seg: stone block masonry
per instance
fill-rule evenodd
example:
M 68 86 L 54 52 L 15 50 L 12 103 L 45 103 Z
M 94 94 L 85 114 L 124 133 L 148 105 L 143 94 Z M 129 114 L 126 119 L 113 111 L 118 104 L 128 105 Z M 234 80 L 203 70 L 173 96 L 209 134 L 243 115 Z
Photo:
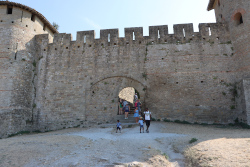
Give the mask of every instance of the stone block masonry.
M 250 78 L 249 49 L 249 33 L 245 33 L 249 27 L 247 23 L 237 26 L 227 22 L 209 23 L 199 24 L 199 32 L 193 32 L 193 24 L 174 24 L 174 34 L 169 34 L 167 25 L 149 26 L 149 36 L 143 36 L 143 27 L 137 27 L 125 28 L 125 37 L 119 37 L 119 29 L 106 29 L 100 31 L 100 38 L 96 40 L 94 31 L 78 31 L 76 40 L 72 41 L 71 34 L 61 33 L 56 33 L 40 14 L 37 21 L 32 21 L 32 10 L 26 11 L 27 7 L 14 5 L 12 14 L 6 14 L 6 6 L 0 5 L 0 11 L 2 22 L 0 22 L 0 47 L 1 51 L 0 58 L 1 68 L 0 77 L 0 128 L 1 126 L 0 137 L 6 137 L 11 134 L 26 130 L 32 131 L 36 130 L 47 131 L 73 127 L 80 127 L 92 124 L 115 122 L 118 109 L 118 95 L 123 88 L 132 87 L 139 92 L 143 108 L 148 107 L 155 119 L 179 120 L 194 123 L 206 123 L 211 124 L 215 123 L 226 124 L 239 120 L 249 124 L 248 93 L 250 89 L 248 85 L 248 78 Z M 245 21 L 249 14 L 244 14 Z

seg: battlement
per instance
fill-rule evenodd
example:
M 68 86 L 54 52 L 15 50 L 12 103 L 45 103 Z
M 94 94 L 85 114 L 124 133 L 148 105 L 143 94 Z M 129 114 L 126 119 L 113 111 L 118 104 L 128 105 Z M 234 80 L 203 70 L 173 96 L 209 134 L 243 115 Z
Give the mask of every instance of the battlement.
M 176 43 L 180 44 L 196 42 L 214 42 L 219 40 L 220 43 L 227 43 L 230 39 L 227 25 L 219 23 L 200 23 L 199 26 L 199 32 L 194 32 L 193 28 L 193 24 L 177 24 L 173 26 L 174 30 L 173 34 L 168 34 L 168 25 L 154 26 L 149 26 L 149 36 L 143 36 L 143 28 L 141 27 L 125 28 L 125 37 L 119 37 L 119 29 L 108 29 L 100 30 L 100 38 L 98 39 L 95 38 L 95 30 L 87 31 L 81 31 L 77 32 L 76 43 L 79 44 L 83 44 L 89 46 L 97 45 L 106 46 L 126 45 L 143 44 L 167 44 Z M 58 45 L 59 44 L 66 44 L 72 42 L 71 34 L 60 33 L 54 35 L 53 43 Z

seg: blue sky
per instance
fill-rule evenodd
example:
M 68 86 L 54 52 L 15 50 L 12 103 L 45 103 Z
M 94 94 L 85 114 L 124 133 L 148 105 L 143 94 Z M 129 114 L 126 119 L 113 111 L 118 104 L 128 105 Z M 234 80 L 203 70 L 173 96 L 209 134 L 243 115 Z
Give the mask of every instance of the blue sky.
M 169 25 L 169 33 L 173 33 L 173 24 L 192 23 L 194 24 L 194 31 L 198 31 L 198 23 L 206 23 L 215 22 L 214 10 L 208 12 L 206 9 L 209 0 L 70 0 L 29 0 L 11 0 L 13 1 L 30 7 L 36 10 L 45 16 L 51 23 L 56 22 L 59 26 L 59 33 L 71 33 L 75 40 L 77 30 L 78 31 L 95 30 L 96 38 L 99 38 L 100 29 L 106 29 L 119 28 L 119 37 L 124 37 L 124 28 L 131 27 L 143 27 L 143 32 L 144 36 L 148 36 L 148 27 L 155 25 Z

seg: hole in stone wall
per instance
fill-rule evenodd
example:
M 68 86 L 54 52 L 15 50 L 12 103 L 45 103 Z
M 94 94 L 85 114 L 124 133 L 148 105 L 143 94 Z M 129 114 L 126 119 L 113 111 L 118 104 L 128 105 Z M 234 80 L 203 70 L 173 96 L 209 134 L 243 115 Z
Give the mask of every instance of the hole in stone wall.
M 205 40 L 205 38 L 202 39 Z
M 90 48 L 92 45 L 89 45 Z
M 118 44 L 114 43 L 115 46 Z
M 139 44 L 141 44 L 141 41 L 139 41 Z
M 238 12 L 239 13 L 236 13 L 234 17 L 236 24 L 237 25 L 243 24 L 243 19 L 242 14 Z
M 77 47 L 80 48 L 80 46 Z
M 28 27 L 28 25 L 25 26 Z
M 36 29 L 33 30 L 36 31 Z
M 12 14 L 13 8 L 12 6 L 7 6 L 7 14 Z
M 84 35 L 84 43 L 86 43 L 86 35 Z
M 165 40 L 165 43 L 167 43 L 167 40 Z
M 65 48 L 68 49 L 68 47 Z
M 204 81 L 201 81 L 202 84 Z
M 129 45 L 129 42 L 126 42 L 126 45 Z
M 178 84 L 178 82 L 175 83 Z
M 54 49 L 57 50 L 57 48 Z
M 108 42 L 110 42 L 110 32 L 108 35 Z
M 43 50 L 46 51 L 46 49 Z
M 101 42 L 101 46 L 104 46 L 103 42 L 102 44 Z
M 14 21 L 11 22 L 14 23 Z
M 183 27 L 183 35 L 185 39 L 185 29 Z
M 211 35 L 211 31 L 210 27 L 208 27 L 209 35 L 210 37 Z
M 133 40 L 135 40 L 135 33 L 133 31 Z
M 0 21 L 3 22 L 3 20 Z
M 31 16 L 31 19 L 34 23 L 35 21 L 35 15 L 33 13 Z
M 160 32 L 158 28 L 158 40 L 160 37 Z

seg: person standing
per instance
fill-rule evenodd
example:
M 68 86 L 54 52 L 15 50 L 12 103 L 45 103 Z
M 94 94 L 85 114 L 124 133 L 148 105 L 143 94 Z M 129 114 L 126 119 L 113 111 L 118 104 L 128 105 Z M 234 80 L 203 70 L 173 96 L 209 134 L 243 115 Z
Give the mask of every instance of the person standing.
M 123 110 L 122 99 L 119 99 L 118 106 L 119 104 L 119 115 L 122 115 L 123 113 L 122 108 Z
M 144 132 L 144 128 L 143 124 L 144 122 L 142 117 L 141 116 L 139 122 L 140 128 L 140 132 L 141 134 L 141 129 L 143 129 L 143 134 Z
M 130 107 L 127 103 L 126 105 L 123 109 L 125 113 L 125 119 L 128 119 L 128 114 L 130 110 Z
M 146 123 L 147 128 L 146 131 L 148 133 L 149 133 L 149 129 L 148 131 L 150 125 L 151 117 L 151 113 L 148 109 L 147 107 L 146 110 L 144 112 L 144 119 Z
M 135 93 L 134 98 L 134 103 L 138 100 L 138 96 L 137 93 Z
M 136 107 L 134 112 L 134 116 L 132 117 L 135 117 L 135 120 L 137 124 L 139 119 L 139 114 L 138 107 Z
M 137 101 L 137 105 L 139 113 L 141 113 L 141 103 L 139 99 Z

